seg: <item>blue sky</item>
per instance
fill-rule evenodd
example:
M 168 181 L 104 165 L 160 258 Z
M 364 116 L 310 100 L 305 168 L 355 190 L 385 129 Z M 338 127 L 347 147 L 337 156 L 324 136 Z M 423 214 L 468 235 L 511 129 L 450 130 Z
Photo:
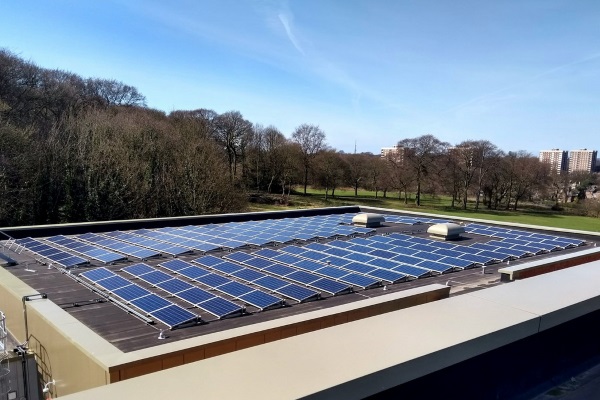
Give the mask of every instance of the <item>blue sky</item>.
M 238 109 L 250 122 L 276 126 L 288 137 L 302 122 L 321 126 L 331 147 L 348 152 L 357 150 L 375 152 L 402 139 L 431 134 L 454 145 L 466 139 L 487 139 L 505 151 L 526 150 L 536 155 L 542 149 L 600 148 L 600 3 L 596 0 L 450 0 L 299 0 L 295 1 L 247 0 L 151 0 L 53 1 L 0 0 L 0 46 L 43 67 L 64 69 L 86 77 L 112 78 L 137 87 L 146 97 L 149 107 L 165 110 L 208 108 L 220 113 Z

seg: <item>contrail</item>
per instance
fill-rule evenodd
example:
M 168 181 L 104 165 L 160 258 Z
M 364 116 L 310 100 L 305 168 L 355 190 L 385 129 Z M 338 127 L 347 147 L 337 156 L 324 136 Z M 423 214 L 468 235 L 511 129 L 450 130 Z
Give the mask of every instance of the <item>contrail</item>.
M 459 110 L 469 105 L 504 92 L 517 88 L 526 86 L 546 76 L 561 70 L 572 66 L 590 61 L 595 59 L 600 58 L 600 53 L 596 53 L 586 57 L 564 64 L 555 67 L 542 72 L 526 80 L 526 81 L 511 85 L 505 87 L 482 95 L 471 99 L 447 110 L 446 112 Z
M 278 17 L 284 27 L 284 28 L 289 39 L 297 50 L 303 55 L 305 55 L 304 51 L 299 44 L 295 36 L 291 30 L 290 24 L 288 19 L 286 15 L 282 13 L 278 13 Z

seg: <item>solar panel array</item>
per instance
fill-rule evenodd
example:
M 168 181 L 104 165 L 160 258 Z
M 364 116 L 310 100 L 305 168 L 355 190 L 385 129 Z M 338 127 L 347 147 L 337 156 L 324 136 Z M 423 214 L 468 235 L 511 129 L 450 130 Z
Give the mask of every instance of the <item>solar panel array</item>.
M 26 248 L 26 249 L 39 256 L 64 267 L 65 268 L 69 268 L 89 263 L 88 260 L 58 248 L 54 246 L 29 237 L 30 238 L 17 239 L 15 243 Z
M 475 247 L 506 254 L 515 257 L 520 257 L 536 255 L 585 245 L 585 241 L 578 239 L 555 235 L 544 234 L 518 229 L 512 229 L 472 223 L 465 227 L 465 232 L 491 237 L 496 239 L 485 243 L 485 247 L 478 245 Z
M 92 259 L 107 263 L 126 260 L 125 256 L 102 248 L 94 245 L 88 244 L 62 235 L 58 235 L 45 239 L 48 241 L 58 245 L 69 249 L 86 256 Z
M 436 218 L 419 217 L 413 216 L 408 216 L 387 214 L 383 214 L 385 222 L 389 223 L 404 224 L 408 225 L 429 224 L 433 224 L 446 223 L 450 222 L 449 220 Z
M 156 257 L 161 255 L 161 253 L 153 250 L 136 245 L 133 245 L 119 240 L 113 239 L 107 236 L 100 234 L 86 233 L 75 237 L 82 241 L 97 245 L 126 255 L 130 257 L 143 260 L 152 257 Z
M 145 314 L 162 322 L 171 329 L 178 326 L 188 323 L 200 321 L 200 317 L 184 308 L 120 276 L 106 268 L 102 267 L 80 273 L 79 276 L 85 278 L 95 285 L 102 288 L 113 295 L 120 298 L 126 304 L 134 306 L 140 310 Z

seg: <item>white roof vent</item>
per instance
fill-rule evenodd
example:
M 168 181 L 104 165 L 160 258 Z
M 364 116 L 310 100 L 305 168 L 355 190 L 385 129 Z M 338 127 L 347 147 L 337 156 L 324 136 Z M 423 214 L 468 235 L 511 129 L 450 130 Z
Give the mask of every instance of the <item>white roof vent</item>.
M 428 228 L 427 233 L 431 235 L 431 237 L 439 239 L 448 240 L 457 240 L 461 238 L 461 234 L 465 232 L 465 230 L 463 226 L 453 223 L 441 223 L 439 224 L 435 224 Z
M 373 213 L 364 213 L 355 215 L 352 220 L 353 225 L 357 225 L 364 226 L 368 228 L 380 227 L 383 222 L 385 222 L 385 218 L 381 215 Z

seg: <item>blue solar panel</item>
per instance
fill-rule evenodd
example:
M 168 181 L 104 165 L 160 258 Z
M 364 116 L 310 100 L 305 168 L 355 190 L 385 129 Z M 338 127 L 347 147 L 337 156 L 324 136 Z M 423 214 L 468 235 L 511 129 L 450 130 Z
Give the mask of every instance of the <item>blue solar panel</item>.
M 203 256 L 192 261 L 204 266 L 211 267 L 213 266 L 224 262 L 224 260 L 220 258 L 212 256 Z
M 423 260 L 423 259 L 416 257 L 415 257 L 408 255 L 402 254 L 398 254 L 391 258 L 391 260 L 411 265 L 415 265 L 421 261 Z
M 147 295 L 151 293 L 151 292 L 137 285 L 132 284 L 132 285 L 127 286 L 114 290 L 113 294 L 121 298 L 127 302 Z
M 247 268 L 243 268 L 243 269 L 237 271 L 233 273 L 231 275 L 249 282 L 253 282 L 253 281 L 267 275 L 260 272 Z
M 368 252 L 375 250 L 372 248 L 367 246 L 359 245 L 354 245 L 347 248 L 347 249 L 355 252 L 364 253 L 370 253 Z
M 340 248 L 347 248 L 352 246 L 354 245 L 353 243 L 337 240 L 335 240 L 330 242 L 329 241 L 328 245 Z M 315 251 L 324 250 L 328 248 L 326 247 L 328 246 L 320 245 L 324 247 L 320 248 L 314 248 Z M 308 246 L 312 246 L 314 244 L 312 244 Z
M 262 258 L 255 257 L 244 261 L 244 263 L 258 269 L 263 269 L 270 266 L 274 264 L 272 261 Z
M 119 288 L 131 285 L 133 283 L 122 277 L 116 275 L 111 277 L 110 277 L 97 281 L 97 285 L 99 285 L 103 287 L 109 291 L 112 291 Z
M 387 260 L 382 258 L 378 258 L 373 260 L 369 264 L 375 266 L 382 268 L 388 269 L 392 269 L 398 265 L 398 262 Z
M 166 307 L 155 311 L 151 313 L 151 316 L 162 322 L 171 328 L 186 323 L 196 321 L 200 318 L 197 315 L 175 304 L 172 304 Z
M 400 281 L 406 278 L 406 274 L 381 268 L 377 268 L 370 272 L 369 275 L 390 283 L 395 283 Z
M 429 274 L 431 272 L 427 269 L 421 268 L 414 266 L 403 264 L 399 264 L 393 268 L 393 272 L 394 271 L 418 278 L 419 277 L 425 276 Z
M 349 270 L 365 274 L 370 274 L 370 273 L 378 268 L 368 265 L 356 262 L 352 262 L 343 266 L 343 268 Z
M 371 255 L 382 258 L 386 259 L 390 259 L 397 255 L 396 253 L 388 251 L 377 249 L 369 252 L 368 254 Z
M 477 254 L 477 255 L 494 259 L 498 262 L 503 262 L 512 259 L 513 257 L 509 255 L 501 253 L 496 251 L 482 250 L 481 252 Z
M 239 296 L 241 300 L 245 301 L 245 302 L 261 309 L 263 309 L 277 305 L 282 305 L 282 300 L 272 295 L 263 292 L 258 290 L 256 290 Z
M 234 252 L 228 254 L 224 256 L 224 258 L 239 262 L 243 262 L 250 259 L 255 257 L 255 256 L 242 252 Z
M 319 279 L 319 277 L 313 274 L 303 271 L 299 271 L 297 270 L 287 275 L 286 278 L 302 283 L 307 284 L 309 284 Z
M 457 268 L 459 268 L 463 269 L 472 267 L 476 264 L 471 261 L 463 259 L 450 257 L 445 257 L 437 261 L 439 262 L 453 266 Z
M 414 253 L 413 256 L 416 257 L 428 260 L 435 261 L 440 260 L 440 259 L 445 257 L 444 255 L 433 253 L 426 251 L 419 251 L 418 253 Z
M 458 257 L 463 254 L 465 253 L 460 251 L 455 250 L 443 249 L 439 249 L 434 252 L 437 254 L 439 254 L 450 257 Z
M 232 281 L 222 285 L 217 289 L 222 292 L 230 295 L 235 298 L 239 297 L 244 294 L 248 293 L 254 290 L 254 289 L 248 286 L 235 281 Z
M 316 251 L 323 251 L 329 248 L 329 246 L 324 245 L 320 243 L 311 243 L 303 247 L 305 247 L 305 248 Z M 330 242 L 329 245 L 333 245 L 331 244 L 335 242 Z
M 170 275 L 164 272 L 156 270 L 153 271 L 145 274 L 139 277 L 139 278 L 153 285 L 158 285 L 156 284 L 169 280 L 174 278 Z
M 346 284 L 341 283 L 333 280 L 329 278 L 322 278 L 317 280 L 310 283 L 310 286 L 314 287 L 320 290 L 336 295 L 347 291 L 351 291 L 352 288 Z
M 382 250 L 390 250 L 395 246 L 389 243 L 386 243 L 378 241 L 370 241 L 369 247 L 376 248 Z
M 339 279 L 342 281 L 361 288 L 367 288 L 372 286 L 379 285 L 381 281 L 367 276 L 354 273 L 351 273 Z
M 425 268 L 441 273 L 447 272 L 452 270 L 453 268 L 452 266 L 433 261 L 428 260 L 424 260 L 417 266 Z
M 301 247 L 290 245 L 291 246 L 286 246 L 281 248 L 280 251 L 286 252 L 286 253 L 299 255 L 307 251 L 307 250 Z
M 92 245 L 87 245 L 83 242 L 61 235 L 48 238 L 47 240 L 97 260 L 107 263 L 118 261 L 127 259 L 122 254 L 118 254 Z
M 188 268 L 193 265 L 191 264 L 186 262 L 178 259 L 174 259 L 169 261 L 158 264 L 163 267 L 172 271 L 177 272 L 183 269 Z
M 281 279 L 273 277 L 274 276 L 265 276 L 263 277 L 258 279 L 253 282 L 255 284 L 262 287 L 275 291 L 283 287 L 288 285 L 289 283 Z
M 214 274 L 215 273 L 210 273 L 196 278 L 196 282 L 197 281 L 211 287 L 215 288 L 226 283 L 231 282 L 231 280 L 220 275 Z
M 318 272 L 319 274 L 327 276 L 336 279 L 340 278 L 349 274 L 349 271 L 338 268 L 326 266 L 326 267 L 321 268 Z
M 234 303 L 219 297 L 215 297 L 201 303 L 199 307 L 216 316 L 219 318 L 221 318 L 237 313 L 243 313 L 243 308 Z
M 302 260 L 302 258 L 288 254 L 282 253 L 278 255 L 270 258 L 277 261 L 288 264 L 293 264 L 298 262 Z
M 158 283 L 156 286 L 172 294 L 176 294 L 177 293 L 188 289 L 194 287 L 194 286 L 190 284 L 179 279 L 171 279 L 166 281 Z
M 227 275 L 230 275 L 239 270 L 244 269 L 242 266 L 226 261 L 212 267 L 212 268 L 223 273 Z
M 192 304 L 197 305 L 209 299 L 216 297 L 215 295 L 197 287 L 193 287 L 191 288 L 177 293 L 177 296 L 187 301 Z
M 139 276 L 154 271 L 154 268 L 151 267 L 146 264 L 140 263 L 136 264 L 122 268 L 121 270 L 134 276 Z
M 144 311 L 148 314 L 150 314 L 154 311 L 158 310 L 158 309 L 166 307 L 172 304 L 172 303 L 159 296 L 152 293 L 148 295 L 131 301 L 131 304 Z
M 262 249 L 253 253 L 251 253 L 255 256 L 259 256 L 267 258 L 272 258 L 280 254 L 280 253 L 274 250 L 268 249 Z
M 367 263 L 374 259 L 376 257 L 372 256 L 366 255 L 359 253 L 355 253 L 353 252 L 344 257 L 345 258 L 349 260 L 358 261 L 358 262 Z
M 494 258 L 493 258 L 482 256 L 471 254 L 464 254 L 459 258 L 471 261 L 478 264 L 486 265 L 486 264 L 494 262 Z
M 296 271 L 296 269 L 280 264 L 276 264 L 274 263 L 269 266 L 263 269 L 263 271 L 265 271 L 275 275 L 281 276 L 285 276 Z
M 195 280 L 203 276 L 210 274 L 211 273 L 201 268 L 194 266 L 193 266 L 177 271 L 181 275 L 189 278 Z
M 325 265 L 324 264 L 309 260 L 305 259 L 295 263 L 294 266 L 305 270 L 311 271 L 315 271 L 323 267 Z
M 78 274 L 84 277 L 93 282 L 110 277 L 116 275 L 115 273 L 105 268 L 97 268 L 97 269 L 86 271 L 82 273 Z

